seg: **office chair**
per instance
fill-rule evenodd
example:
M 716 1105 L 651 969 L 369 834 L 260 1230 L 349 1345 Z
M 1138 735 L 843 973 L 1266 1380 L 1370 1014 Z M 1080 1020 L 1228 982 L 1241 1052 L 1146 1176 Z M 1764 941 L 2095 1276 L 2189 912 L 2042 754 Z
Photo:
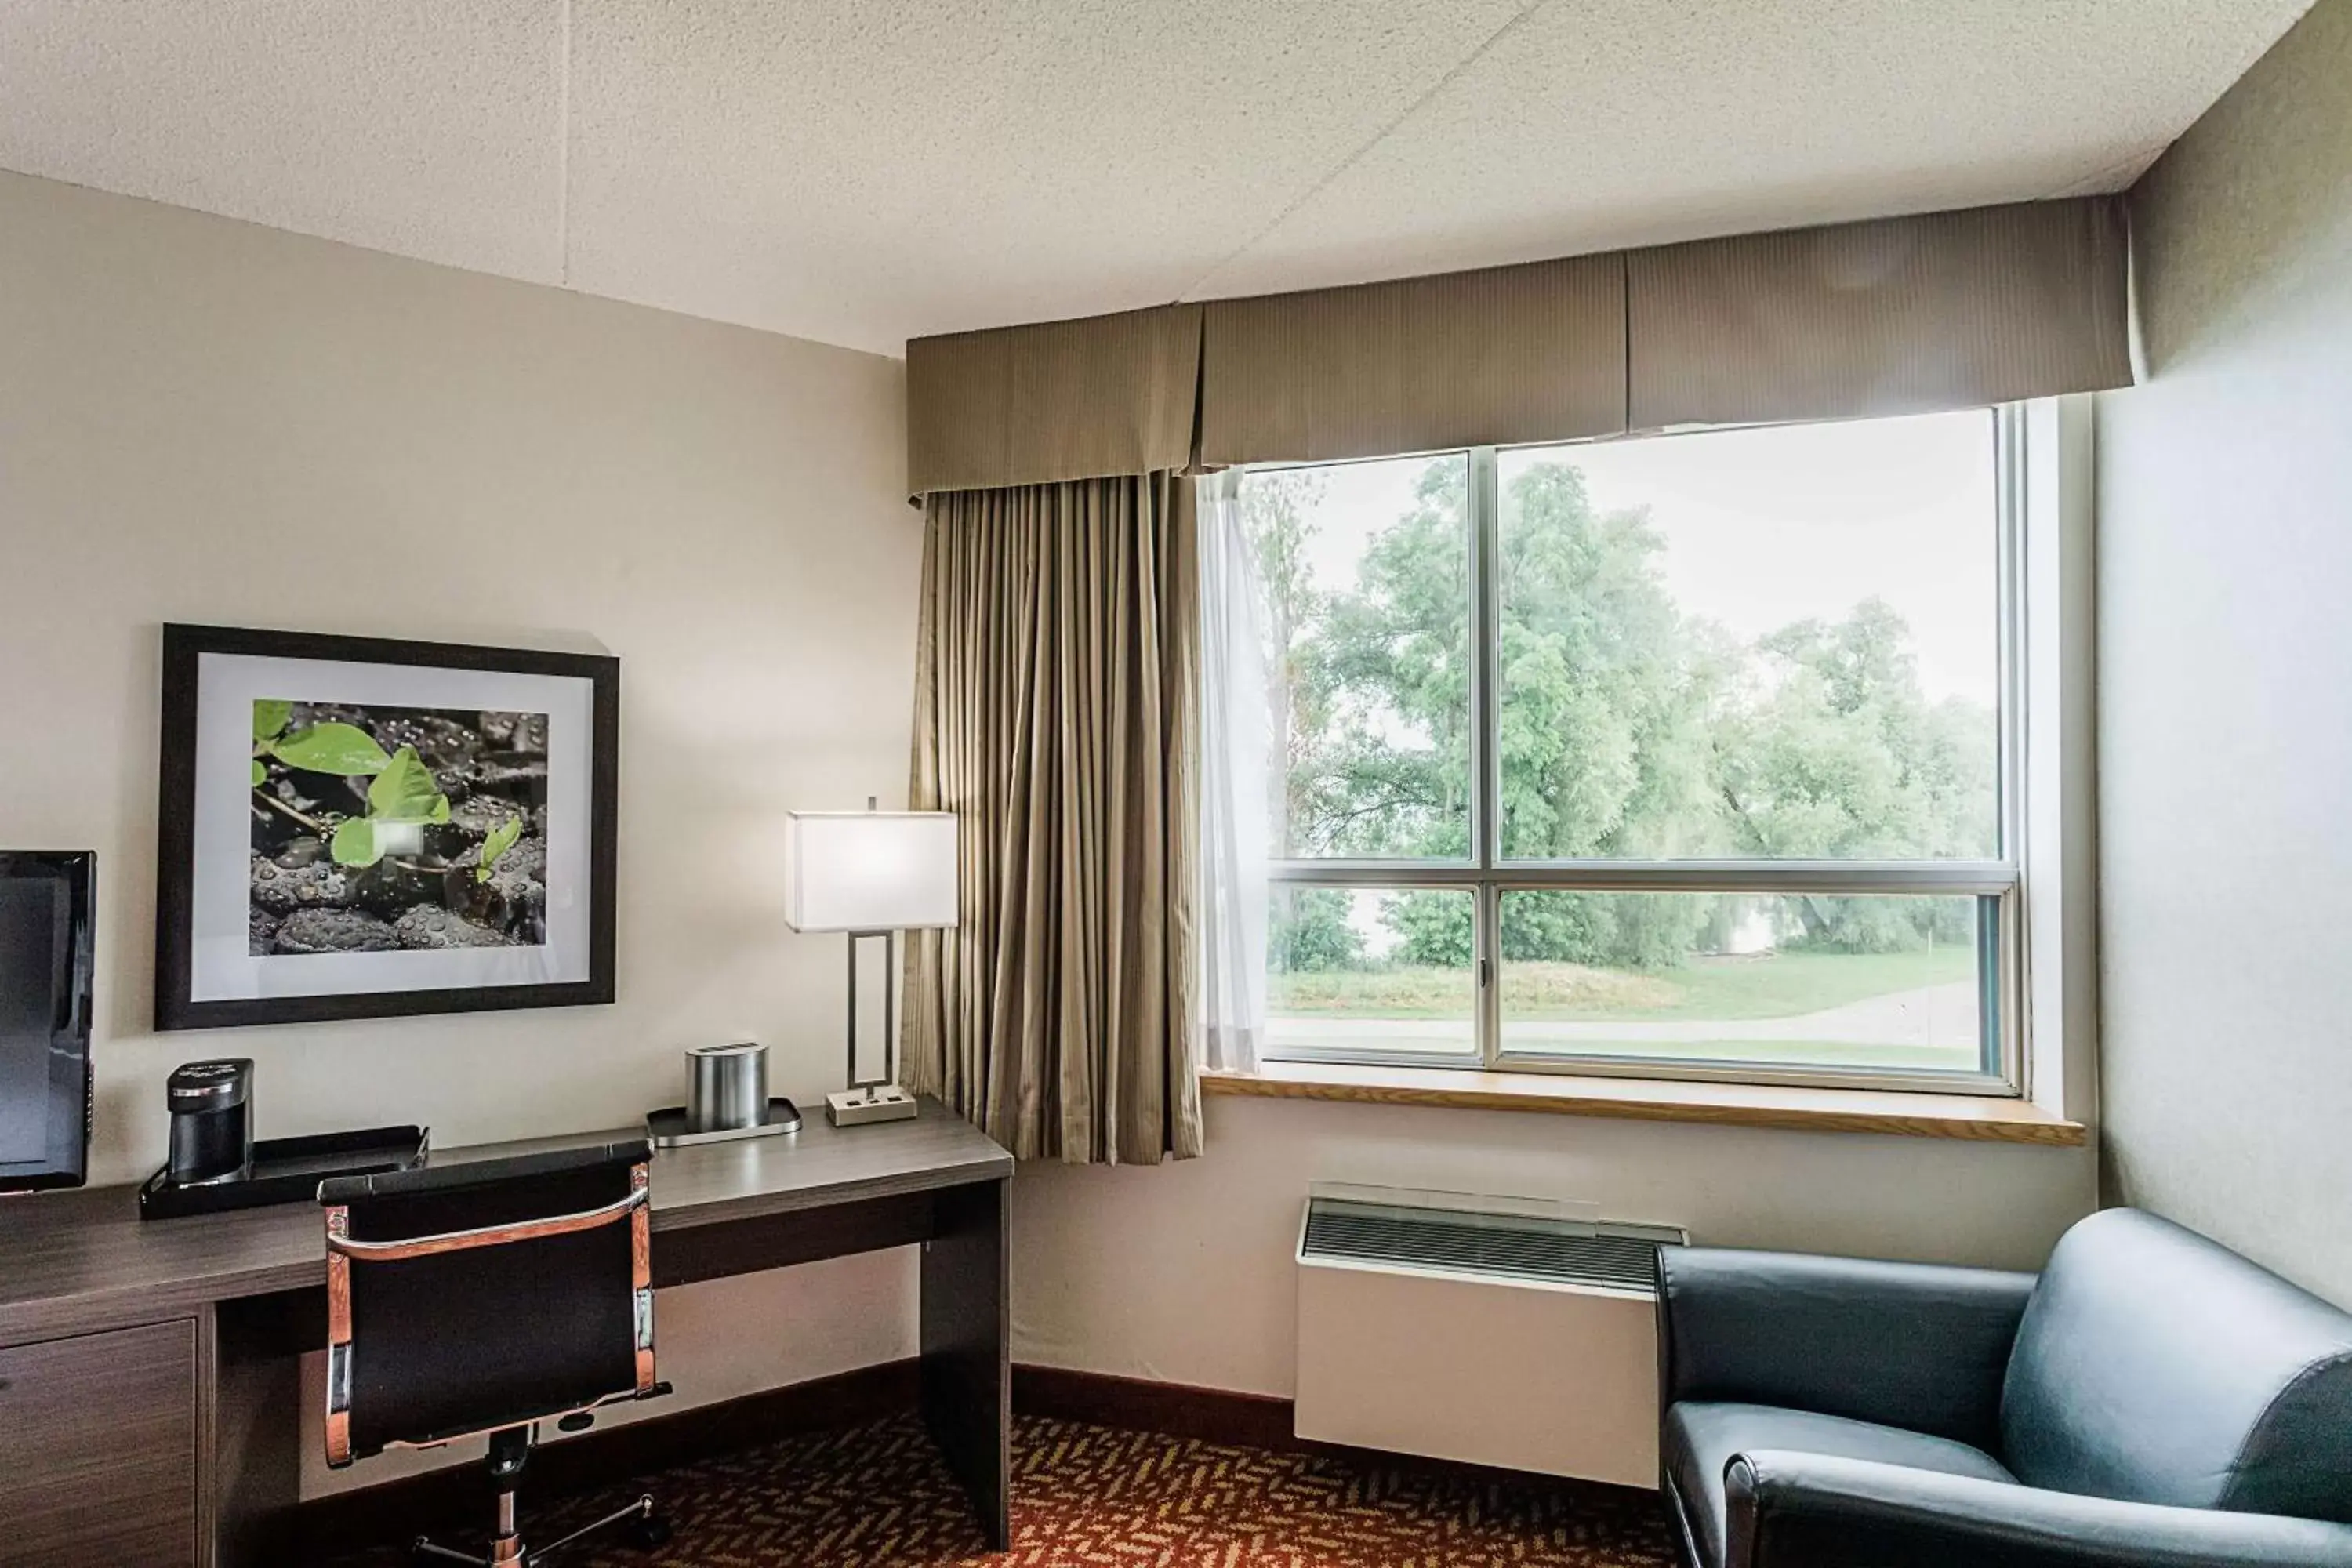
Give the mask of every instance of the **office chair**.
M 540 1550 L 525 1552 L 516 1523 L 516 1487 L 543 1418 L 576 1432 L 592 1423 L 596 1406 L 670 1392 L 655 1379 L 646 1142 L 638 1140 L 589 1148 L 327 1181 L 318 1192 L 325 1214 L 330 1327 L 325 1441 L 329 1464 L 338 1468 L 392 1447 L 432 1447 L 471 1435 L 489 1436 L 488 1470 L 497 1492 L 497 1525 L 488 1557 L 469 1556 L 418 1537 L 413 1547 L 418 1562 L 463 1562 L 483 1568 L 533 1568 L 566 1545 L 610 1526 L 628 1524 L 635 1544 L 650 1550 L 668 1538 L 649 1495 Z

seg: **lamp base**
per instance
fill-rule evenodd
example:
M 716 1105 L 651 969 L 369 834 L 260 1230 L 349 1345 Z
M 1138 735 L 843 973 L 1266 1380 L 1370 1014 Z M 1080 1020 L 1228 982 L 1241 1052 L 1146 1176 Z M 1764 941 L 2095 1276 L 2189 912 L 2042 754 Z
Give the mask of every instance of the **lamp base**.
M 833 1092 L 826 1097 L 826 1120 L 836 1128 L 913 1119 L 919 1114 L 916 1099 L 893 1083 Z

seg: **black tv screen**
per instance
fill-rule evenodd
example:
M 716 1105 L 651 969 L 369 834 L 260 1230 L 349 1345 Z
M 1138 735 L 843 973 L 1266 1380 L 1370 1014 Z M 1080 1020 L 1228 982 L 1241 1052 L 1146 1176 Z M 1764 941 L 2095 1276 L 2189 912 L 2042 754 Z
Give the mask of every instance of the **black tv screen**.
M 93 855 L 0 852 L 0 1193 L 79 1186 L 85 1181 L 91 1100 L 89 1055 L 94 963 Z

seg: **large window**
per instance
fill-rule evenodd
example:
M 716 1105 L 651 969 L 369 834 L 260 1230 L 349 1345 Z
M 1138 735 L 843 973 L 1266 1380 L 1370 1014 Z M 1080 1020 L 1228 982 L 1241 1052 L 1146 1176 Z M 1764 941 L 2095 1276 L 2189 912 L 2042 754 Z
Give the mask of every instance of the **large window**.
M 1272 731 L 1266 1055 L 1520 1068 L 1882 1082 L 1979 1091 L 2017 1082 L 2017 704 L 2012 696 L 2017 414 L 1979 412 L 1243 471 L 1223 478 L 1255 567 Z

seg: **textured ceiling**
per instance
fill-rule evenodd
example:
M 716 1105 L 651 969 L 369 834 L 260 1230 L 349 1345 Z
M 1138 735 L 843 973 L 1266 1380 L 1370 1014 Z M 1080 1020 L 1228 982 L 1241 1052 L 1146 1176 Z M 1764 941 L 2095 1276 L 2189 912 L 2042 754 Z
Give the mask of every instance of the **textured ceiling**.
M 2309 0 L 0 0 L 0 166 L 425 258 L 890 353 L 910 335 L 1226 294 L 1297 288 L 1773 226 L 2120 187 L 2300 16 Z

